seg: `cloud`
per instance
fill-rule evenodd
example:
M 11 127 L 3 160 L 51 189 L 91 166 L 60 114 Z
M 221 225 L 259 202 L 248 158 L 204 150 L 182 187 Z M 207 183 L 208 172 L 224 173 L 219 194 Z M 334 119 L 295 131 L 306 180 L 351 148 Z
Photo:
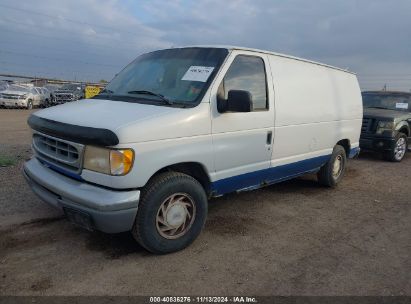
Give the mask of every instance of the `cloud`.
M 0 66 L 15 71 L 37 72 L 44 71 L 59 77 L 90 79 L 110 78 L 137 55 L 145 51 L 173 46 L 204 44 L 236 45 L 266 49 L 311 59 L 349 69 L 358 73 L 362 87 L 366 89 L 380 88 L 386 83 L 393 89 L 409 90 L 411 86 L 411 64 L 409 58 L 411 51 L 411 19 L 408 15 L 411 10 L 411 1 L 405 0 L 384 1 L 380 0 L 311 0 L 262 0 L 258 1 L 244 0 L 231 1 L 201 0 L 196 1 L 182 0 L 167 1 L 159 0 L 125 1 L 110 0 L 36 1 L 34 7 L 32 1 L 21 0 L 18 8 L 39 12 L 54 16 L 53 18 L 2 7 L 0 11 L 0 39 L 7 42 L 4 49 L 53 58 L 49 60 L 37 58 L 38 62 L 29 69 L 27 61 L 36 61 L 35 57 L 0 53 Z M 2 61 L 21 62 L 22 66 L 2 63 Z M 15 6 L 13 1 L 5 0 L 3 5 Z M 67 63 L 60 61 L 55 58 L 67 58 Z M 84 62 L 75 64 L 75 60 Z
M 150 26 L 162 30 L 167 29 L 169 38 L 179 44 L 229 44 L 260 48 L 281 52 L 319 61 L 349 69 L 357 73 L 364 88 L 381 88 L 385 82 L 390 87 L 409 90 L 411 86 L 411 66 L 409 58 L 411 51 L 411 40 L 406 38 L 411 35 L 411 19 L 408 15 L 411 10 L 411 2 L 406 0 L 387 1 L 375 0 L 346 0 L 334 1 L 322 0 L 310 1 L 302 0 L 280 1 L 276 0 L 244 1 L 223 1 L 209 0 L 192 2 L 188 5 L 183 2 L 170 2 L 170 7 L 158 0 L 146 1 L 147 13 L 152 16 Z M 391 76 L 407 73 L 409 77 L 400 80 Z M 379 79 L 361 74 L 375 74 Z
M 109 79 L 130 61 L 143 52 L 154 49 L 169 47 L 170 43 L 163 39 L 163 32 L 144 25 L 118 1 L 102 1 L 90 0 L 58 1 L 44 0 L 37 1 L 34 7 L 31 1 L 20 1 L 18 7 L 11 1 L 3 1 L 0 8 L 0 39 L 2 47 L 0 51 L 0 71 L 16 74 L 25 74 L 49 77 L 89 80 Z

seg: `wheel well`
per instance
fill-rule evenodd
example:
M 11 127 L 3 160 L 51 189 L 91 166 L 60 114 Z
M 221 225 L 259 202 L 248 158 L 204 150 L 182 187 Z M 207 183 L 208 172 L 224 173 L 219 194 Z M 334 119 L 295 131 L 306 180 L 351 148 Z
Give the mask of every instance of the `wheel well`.
M 399 132 L 404 133 L 408 138 L 410 135 L 408 129 L 405 127 L 401 128 L 399 131 Z
M 168 166 L 157 171 L 153 176 L 157 175 L 159 173 L 170 171 L 178 172 L 186 174 L 196 179 L 201 184 L 208 195 L 211 193 L 211 182 L 206 170 L 202 164 L 194 162 L 187 162 L 183 163 L 180 163 Z
M 338 145 L 342 146 L 345 150 L 347 156 L 347 158 L 350 153 L 351 148 L 350 143 L 351 142 L 347 139 L 344 139 L 337 142 L 337 146 Z

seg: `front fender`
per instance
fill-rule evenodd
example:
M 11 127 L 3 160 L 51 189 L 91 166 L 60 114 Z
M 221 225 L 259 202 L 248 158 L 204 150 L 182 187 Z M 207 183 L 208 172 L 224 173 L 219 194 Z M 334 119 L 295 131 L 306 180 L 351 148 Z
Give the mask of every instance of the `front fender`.
M 198 136 L 168 140 L 164 140 L 137 144 L 135 147 L 136 156 L 134 165 L 135 175 L 133 179 L 139 187 L 143 187 L 153 175 L 160 170 L 166 167 L 181 163 L 191 162 L 200 164 L 206 171 L 210 178 L 214 167 L 213 150 L 211 135 L 201 135 L 203 136 Z
M 212 139 L 210 134 L 198 136 L 188 137 L 164 140 L 151 141 L 134 144 L 127 144 L 116 146 L 119 148 L 132 148 L 135 153 L 134 163 L 131 172 L 124 176 L 111 176 L 87 170 L 83 170 L 81 176 L 84 180 L 112 188 L 117 189 L 128 189 L 144 187 L 150 178 L 157 172 L 164 168 L 181 163 L 197 163 L 203 167 L 207 173 L 211 181 L 213 181 L 214 164 Z
M 397 125 L 396 123 L 395 131 L 397 131 L 397 132 L 401 130 L 402 129 L 406 129 L 408 133 L 407 133 L 409 137 L 411 135 L 409 123 L 406 121 L 400 121 Z

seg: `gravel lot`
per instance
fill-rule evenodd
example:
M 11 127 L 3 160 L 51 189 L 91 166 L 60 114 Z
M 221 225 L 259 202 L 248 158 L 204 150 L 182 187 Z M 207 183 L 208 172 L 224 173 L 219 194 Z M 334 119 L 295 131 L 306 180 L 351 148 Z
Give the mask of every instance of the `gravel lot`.
M 411 295 L 411 153 L 400 164 L 384 162 L 376 155 L 366 154 L 350 162 L 346 176 L 337 189 L 328 189 L 318 186 L 314 176 L 307 176 L 252 192 L 232 195 L 211 201 L 206 227 L 195 243 L 184 251 L 164 256 L 151 255 L 136 244 L 129 233 L 113 235 L 83 231 L 64 220 L 60 214 L 37 199 L 27 186 L 20 173 L 24 160 L 30 157 L 30 132 L 25 123 L 30 111 L 1 109 L 0 114 L 0 155 L 15 158 L 15 166 L 0 167 L 0 295 L 241 295 Z

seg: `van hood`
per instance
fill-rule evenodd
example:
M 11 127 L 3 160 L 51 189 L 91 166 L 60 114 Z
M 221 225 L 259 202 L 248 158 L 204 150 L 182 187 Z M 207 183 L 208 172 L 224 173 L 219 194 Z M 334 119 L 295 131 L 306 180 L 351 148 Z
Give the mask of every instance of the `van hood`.
M 98 99 L 84 99 L 45 109 L 34 113 L 29 120 L 30 126 L 35 130 L 55 136 L 77 142 L 108 146 L 126 143 L 135 143 L 144 141 L 157 140 L 205 134 L 209 128 L 200 128 L 196 124 L 197 119 L 209 119 L 209 114 L 194 115 L 198 113 L 205 113 L 199 110 L 201 105 L 193 108 L 177 108 L 162 106 Z M 110 133 L 117 137 L 118 141 L 94 141 L 92 137 L 105 136 Z M 203 126 L 204 122 L 197 124 Z M 91 142 L 83 142 L 88 140 Z

